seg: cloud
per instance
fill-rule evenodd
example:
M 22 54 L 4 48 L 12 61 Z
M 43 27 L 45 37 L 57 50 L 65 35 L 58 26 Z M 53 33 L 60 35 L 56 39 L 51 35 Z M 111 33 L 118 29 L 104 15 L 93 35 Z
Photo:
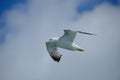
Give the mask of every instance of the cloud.
M 86 80 L 90 79 L 91 80 L 118 80 L 120 75 L 120 68 L 119 59 L 120 53 L 119 55 L 120 50 L 119 49 L 120 45 L 119 41 L 120 41 L 119 35 L 120 31 L 119 25 L 120 27 L 120 8 L 119 6 L 115 7 L 108 4 L 102 4 L 95 8 L 96 9 L 90 12 L 87 12 L 79 16 L 75 11 L 76 3 L 77 5 L 77 0 L 67 1 L 58 1 L 54 0 L 50 1 L 48 0 L 44 1 L 38 0 L 35 1 L 31 0 L 25 5 L 21 5 L 15 6 L 12 10 L 5 13 L 6 21 L 6 26 L 8 30 L 8 34 L 6 36 L 6 41 L 4 45 L 0 46 L 0 75 L 1 80 L 57 80 L 71 80 L 75 79 L 80 80 L 78 79 Z M 76 38 L 76 43 L 86 50 L 85 51 L 82 55 L 78 52 L 73 52 L 65 50 L 60 49 L 60 51 L 63 55 L 60 63 L 55 63 L 50 57 L 47 51 L 46 52 L 46 47 L 44 43 L 45 40 L 50 38 L 52 37 L 61 36 L 63 33 L 63 29 L 68 29 L 79 30 L 96 33 L 98 35 L 94 36 L 90 36 L 84 35 L 79 34 Z M 73 19 L 74 16 L 78 16 L 78 20 L 74 21 Z
M 78 5 L 76 9 L 78 13 L 83 13 L 87 11 L 90 11 L 95 10 L 93 9 L 100 5 L 104 3 L 109 3 L 111 5 L 115 6 L 119 6 L 120 4 L 119 0 L 85 0 L 85 1 L 81 3 L 81 2 L 77 4 L 81 4 L 82 5 Z

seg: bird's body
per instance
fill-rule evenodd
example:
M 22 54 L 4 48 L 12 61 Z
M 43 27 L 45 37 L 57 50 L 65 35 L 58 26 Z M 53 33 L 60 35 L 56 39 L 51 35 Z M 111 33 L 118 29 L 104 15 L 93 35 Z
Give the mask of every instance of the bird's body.
M 59 62 L 62 55 L 58 52 L 58 47 L 61 48 L 73 51 L 85 51 L 82 49 L 74 43 L 74 40 L 77 33 L 80 33 L 92 35 L 94 34 L 79 31 L 65 30 L 64 31 L 64 35 L 62 37 L 58 38 L 54 38 L 50 39 L 47 41 L 46 42 L 47 49 L 50 55 L 53 59 L 54 60 L 58 62 Z
M 74 51 L 79 48 L 81 48 L 74 43 L 68 42 L 59 43 L 58 41 L 58 47 L 65 49 L 72 50 L 70 51 Z

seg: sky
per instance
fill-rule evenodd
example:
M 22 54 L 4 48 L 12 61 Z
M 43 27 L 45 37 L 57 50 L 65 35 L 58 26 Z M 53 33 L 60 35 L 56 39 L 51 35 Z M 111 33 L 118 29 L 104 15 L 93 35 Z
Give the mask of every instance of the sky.
M 27 1 L 21 0 L 1 0 L 0 3 L 0 66 L 0 80 L 120 80 L 120 48 L 119 50 L 120 44 L 120 6 L 120 0 L 25 0 Z M 45 40 L 54 37 L 59 37 L 63 35 L 63 30 L 65 29 L 78 30 L 82 31 L 89 32 L 96 34 L 96 36 L 92 36 L 80 34 L 76 35 L 75 43 L 85 50 L 84 52 L 71 51 L 63 49 L 59 49 L 62 55 L 61 61 L 58 63 L 54 62 L 49 55 L 46 49 Z

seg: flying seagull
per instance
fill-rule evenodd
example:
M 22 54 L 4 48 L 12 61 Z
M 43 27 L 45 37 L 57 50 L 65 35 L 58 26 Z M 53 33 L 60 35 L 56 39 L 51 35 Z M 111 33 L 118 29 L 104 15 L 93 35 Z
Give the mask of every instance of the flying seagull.
M 64 35 L 59 38 L 52 38 L 48 40 L 44 43 L 46 43 L 47 50 L 51 57 L 54 61 L 59 62 L 61 58 L 62 55 L 58 52 L 58 47 L 61 48 L 73 51 L 82 51 L 80 52 L 85 51 L 79 47 L 79 46 L 74 43 L 74 39 L 75 39 L 77 33 L 88 34 L 89 35 L 93 35 L 95 34 L 80 31 L 65 30 L 64 31 Z

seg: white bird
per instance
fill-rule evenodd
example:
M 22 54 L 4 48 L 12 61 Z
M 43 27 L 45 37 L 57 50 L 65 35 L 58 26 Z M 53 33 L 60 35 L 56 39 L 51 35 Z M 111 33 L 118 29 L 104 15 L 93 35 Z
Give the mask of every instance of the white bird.
M 58 46 L 60 48 L 67 49 L 73 51 L 85 51 L 79 47 L 79 46 L 74 43 L 74 40 L 77 33 L 87 34 L 90 35 L 95 35 L 91 33 L 88 33 L 80 31 L 65 30 L 64 31 L 64 35 L 59 38 L 52 38 L 48 40 L 44 43 L 46 43 L 47 50 L 50 55 L 54 61 L 59 62 L 62 55 L 58 52 Z

